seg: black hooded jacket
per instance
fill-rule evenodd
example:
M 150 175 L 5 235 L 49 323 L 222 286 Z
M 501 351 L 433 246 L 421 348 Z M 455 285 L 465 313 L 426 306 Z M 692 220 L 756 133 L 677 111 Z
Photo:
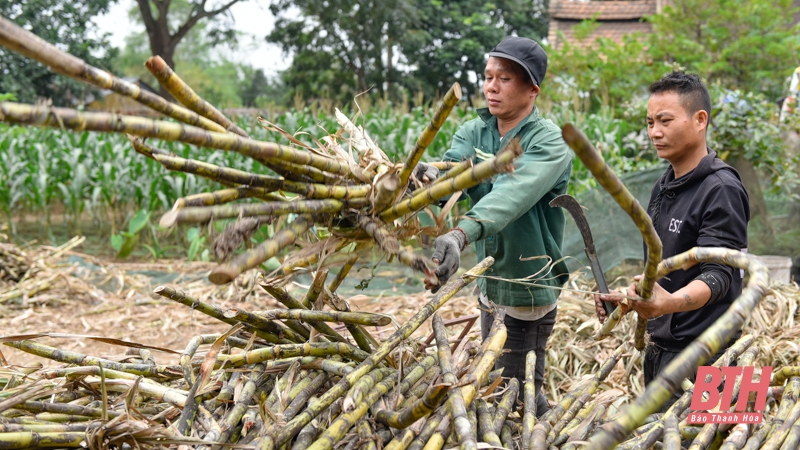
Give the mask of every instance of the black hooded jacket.
M 677 179 L 671 165 L 661 177 L 652 190 L 648 213 L 653 220 L 656 231 L 663 243 L 663 259 L 669 258 L 695 247 L 721 247 L 739 250 L 747 250 L 747 226 L 750 216 L 748 195 L 736 170 L 717 158 L 716 153 L 710 150 L 693 171 Z M 684 348 L 718 319 L 742 292 L 742 272 L 727 265 L 703 263 L 684 270 L 676 270 L 657 282 L 668 292 L 675 292 L 699 277 L 712 288 L 712 297 L 706 305 L 696 310 L 665 315 L 649 321 L 648 330 L 654 343 L 665 348 L 679 350 Z

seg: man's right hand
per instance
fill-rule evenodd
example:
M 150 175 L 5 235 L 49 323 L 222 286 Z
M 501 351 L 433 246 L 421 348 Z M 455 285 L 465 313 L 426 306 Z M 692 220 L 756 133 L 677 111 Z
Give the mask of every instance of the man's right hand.
M 433 262 L 439 265 L 434 272 L 438 279 L 438 284 L 436 285 L 426 283 L 425 288 L 431 290 L 432 293 L 436 293 L 448 280 L 458 270 L 460 262 L 460 254 L 467 243 L 467 235 L 460 229 L 454 229 L 449 232 L 437 238 L 434 242 L 435 251 L 432 258 Z
M 421 162 L 416 165 L 413 171 L 414 176 L 421 182 L 426 185 L 434 181 L 438 177 L 440 170 L 433 165 Z

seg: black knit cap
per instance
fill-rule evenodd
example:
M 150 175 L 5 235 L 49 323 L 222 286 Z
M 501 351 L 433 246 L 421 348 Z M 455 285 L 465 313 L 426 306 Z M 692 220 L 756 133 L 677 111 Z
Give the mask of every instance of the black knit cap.
M 547 56 L 543 48 L 535 41 L 531 39 L 522 37 L 511 36 L 506 38 L 489 53 L 489 57 L 498 57 L 508 59 L 521 65 L 526 71 L 536 85 L 540 85 L 545 76 L 547 68 Z

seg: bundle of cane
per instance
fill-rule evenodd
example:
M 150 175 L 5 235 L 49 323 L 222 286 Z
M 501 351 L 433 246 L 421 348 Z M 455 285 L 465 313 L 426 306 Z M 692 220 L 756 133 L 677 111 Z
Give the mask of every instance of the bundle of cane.
M 214 249 L 222 264 L 208 276 L 216 284 L 229 283 L 244 271 L 259 267 L 271 257 L 289 254 L 278 274 L 283 282 L 299 270 L 321 270 L 332 265 L 345 265 L 355 242 L 360 251 L 372 246 L 429 277 L 436 284 L 433 263 L 425 256 L 400 244 L 418 236 L 420 228 L 416 213 L 448 197 L 458 200 L 458 193 L 500 173 L 512 172 L 514 159 L 522 153 L 518 142 L 513 142 L 493 158 L 481 162 L 437 163 L 438 168 L 452 170 L 425 187 L 413 175 L 414 170 L 462 94 L 457 82 L 446 93 L 431 120 L 403 162 L 392 162 L 370 136 L 337 109 L 336 116 L 342 132 L 316 139 L 313 147 L 278 129 L 291 142 L 290 146 L 254 140 L 185 84 L 159 57 L 152 57 L 145 65 L 185 108 L 139 88 L 62 51 L 6 19 L 0 17 L 0 44 L 46 65 L 56 72 L 131 97 L 175 121 L 1 102 L 0 120 L 11 123 L 87 131 L 126 133 L 137 152 L 160 163 L 166 170 L 186 172 L 218 182 L 225 189 L 195 194 L 179 199 L 160 221 L 165 226 L 233 219 L 241 220 L 222 234 Z M 254 160 L 276 175 L 247 172 L 168 154 L 147 143 L 145 139 L 177 141 L 211 149 L 235 152 Z M 257 228 L 272 222 L 272 237 L 241 253 L 234 252 L 249 243 Z M 260 200 L 254 203 L 236 202 L 243 199 Z

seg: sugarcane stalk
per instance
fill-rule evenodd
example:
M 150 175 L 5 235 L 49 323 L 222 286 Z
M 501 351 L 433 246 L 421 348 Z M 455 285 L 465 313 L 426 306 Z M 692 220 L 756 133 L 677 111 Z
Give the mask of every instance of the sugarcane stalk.
M 72 404 L 62 404 L 39 401 L 27 400 L 19 403 L 13 406 L 17 409 L 35 413 L 44 412 L 73 415 L 94 418 L 103 418 L 103 412 L 101 409 Z M 121 416 L 124 413 L 117 411 L 107 411 L 107 418 L 113 418 Z
M 310 180 L 317 183 L 328 184 L 340 184 L 345 181 L 342 177 L 332 174 L 326 172 L 309 165 L 302 165 L 278 159 L 273 159 L 268 162 L 265 165 L 277 173 L 286 178 L 292 179 L 295 181 L 301 181 Z
M 529 450 L 531 434 L 535 425 L 536 419 L 536 400 L 535 377 L 536 355 L 535 351 L 531 350 L 526 354 L 526 377 L 524 385 L 524 408 L 523 419 L 522 438 L 521 442 L 522 450 Z
M 283 399 L 287 406 L 295 399 L 297 395 L 310 385 L 313 380 L 311 377 L 312 374 L 305 370 L 303 370 L 296 376 L 300 378 L 292 385 L 288 395 Z
M 435 161 L 427 163 L 435 167 L 441 171 L 448 171 L 455 167 L 458 163 L 454 161 Z
M 336 213 L 344 207 L 344 203 L 334 199 L 325 199 L 321 200 L 299 200 L 288 202 L 277 202 L 242 204 L 223 205 L 208 207 L 187 207 L 171 210 L 164 214 L 158 223 L 163 227 L 168 228 L 177 225 L 196 223 L 204 223 L 208 221 L 243 217 L 264 216 L 276 216 L 290 214 L 313 214 Z
M 450 423 L 450 416 L 445 409 L 441 409 L 435 413 L 427 420 L 418 434 L 407 446 L 407 450 L 421 450 L 431 440 L 438 430 L 442 429 L 442 433 L 446 432 L 442 428 L 447 428 L 446 425 Z M 394 441 L 390 442 L 391 445 Z
M 150 58 L 145 62 L 145 66 L 156 78 L 163 87 L 176 99 L 191 110 L 204 117 L 220 125 L 226 130 L 237 134 L 244 137 L 249 137 L 247 133 L 231 121 L 220 111 L 202 98 L 175 73 L 160 56 L 157 55 Z
M 605 413 L 606 409 L 605 405 L 600 404 L 595 406 L 587 416 L 581 419 L 581 421 L 577 427 L 572 430 L 568 436 L 567 441 L 568 444 L 578 441 L 582 441 L 586 439 L 594 429 L 597 420 Z
M 325 373 L 321 373 L 314 378 L 302 391 L 298 393 L 283 412 L 283 421 L 291 420 L 306 404 L 311 397 L 317 394 L 317 393 L 328 380 L 329 376 Z
M 657 378 L 647 385 L 645 393 L 625 408 L 615 421 L 605 425 L 598 434 L 592 437 L 590 448 L 597 450 L 611 448 L 623 440 L 626 435 L 636 428 L 643 418 L 657 410 L 672 394 L 674 386 L 680 386 L 680 380 L 690 377 L 697 367 L 711 356 L 719 352 L 738 331 L 760 301 L 769 291 L 766 266 L 758 260 L 740 252 L 727 249 L 711 248 L 695 248 L 661 262 L 657 276 L 660 278 L 679 268 L 686 268 L 701 262 L 715 262 L 747 270 L 750 274 L 750 279 L 742 293 L 719 319 L 696 339 L 660 372 Z
M 750 424 L 740 423 L 735 426 L 725 440 L 719 450 L 740 450 L 745 444 L 750 434 Z
M 601 186 L 605 189 L 631 218 L 639 229 L 644 239 L 648 249 L 647 260 L 645 264 L 644 276 L 637 286 L 637 292 L 643 299 L 649 299 L 657 277 L 658 266 L 662 257 L 662 244 L 653 226 L 652 221 L 645 211 L 612 170 L 604 161 L 601 154 L 597 151 L 585 135 L 571 124 L 565 124 L 562 129 L 562 134 L 566 142 L 596 178 Z
M 702 429 L 698 435 L 693 441 L 688 450 L 704 450 L 710 447 L 718 433 L 719 424 L 707 424 L 702 427 Z
M 772 378 L 771 385 L 776 386 L 783 385 L 788 378 L 800 376 L 800 366 L 788 366 L 780 368 L 772 373 Z
M 343 399 L 342 406 L 342 410 L 347 413 L 353 411 L 366 397 L 376 384 L 386 377 L 392 376 L 396 373 L 394 369 L 384 368 L 380 368 L 371 371 L 354 383 Z
M 241 420 L 244 415 L 260 381 L 261 374 L 263 370 L 262 366 L 256 365 L 250 373 L 249 378 L 239 393 L 233 406 L 227 413 L 217 427 L 208 430 L 203 440 L 212 443 L 226 443 L 232 434 L 236 426 Z M 218 445 L 210 447 L 213 449 L 219 449 Z M 202 446 L 197 448 L 204 450 L 208 447 Z
M 382 211 L 392 204 L 396 196 L 398 191 L 402 185 L 399 178 L 396 173 L 385 173 L 376 184 L 376 189 L 374 190 L 373 207 L 373 212 L 376 213 Z
M 774 419 L 772 422 L 772 426 L 764 440 L 771 438 L 778 429 L 778 428 L 784 424 L 789 414 L 797 402 L 798 398 L 800 395 L 800 378 L 796 377 L 792 377 L 789 383 L 787 392 L 785 392 Z
M 311 199 L 350 199 L 367 196 L 371 188 L 369 185 L 341 186 L 336 186 L 314 183 L 297 182 L 238 170 L 207 163 L 197 160 L 187 159 L 175 156 L 154 154 L 153 157 L 166 168 L 171 171 L 177 171 L 194 174 L 215 181 L 219 181 L 231 184 L 244 185 L 276 191 L 280 190 L 299 194 Z
M 224 131 L 223 127 L 185 108 L 170 102 L 158 95 L 142 89 L 138 86 L 117 77 L 110 73 L 97 68 L 70 54 L 62 51 L 29 31 L 25 30 L 4 17 L 0 17 L 0 44 L 18 53 L 43 64 L 56 73 L 129 97 L 149 107 L 154 110 L 187 124 L 195 125 L 211 131 Z
M 477 399 L 476 404 L 478 423 L 478 428 L 481 441 L 495 447 L 504 447 L 499 436 L 495 431 L 492 421 L 492 416 L 486 401 L 482 399 Z
M 504 309 L 493 312 L 494 320 L 487 336 L 482 346 L 482 352 L 477 363 L 472 365 L 471 376 L 472 381 L 468 384 L 459 388 L 466 404 L 471 404 L 480 387 L 485 383 L 489 373 L 494 370 L 494 366 L 501 353 L 507 337 L 507 331 L 504 323 L 505 313 Z M 435 450 L 441 449 L 444 444 L 446 436 L 450 433 L 450 423 L 442 420 L 442 423 L 426 445 L 426 449 Z
M 417 141 L 414 147 L 409 154 L 398 176 L 400 182 L 400 186 L 405 186 L 411 174 L 421 159 L 426 149 L 431 143 L 442 126 L 461 97 L 462 91 L 459 83 L 455 82 L 445 95 L 441 103 L 435 112 L 430 122 Z
M 5 342 L 3 344 L 31 354 L 64 363 L 86 366 L 91 365 L 95 366 L 100 365 L 104 368 L 111 369 L 154 378 L 169 379 L 181 376 L 182 372 L 179 366 L 153 366 L 146 364 L 134 364 L 120 363 L 67 350 L 59 349 L 42 344 L 29 340 Z
M 379 410 L 375 417 L 376 421 L 397 429 L 407 428 L 421 418 L 426 416 L 438 407 L 447 395 L 450 388 L 450 384 L 442 384 L 438 385 L 430 385 L 423 396 L 411 405 L 398 411 L 389 411 L 385 409 Z
M 639 296 L 644 299 L 650 299 L 656 279 L 657 269 L 662 257 L 662 243 L 653 226 L 652 221 L 646 212 L 603 159 L 601 155 L 581 132 L 571 124 L 565 124 L 562 129 L 564 139 L 602 186 L 631 218 L 639 229 L 646 244 L 648 253 L 645 263 L 644 275 L 637 285 L 636 289 Z M 638 318 L 635 339 L 636 348 L 640 351 L 644 349 L 644 333 L 646 329 L 646 319 Z
M 288 200 L 280 195 L 261 188 L 255 188 L 244 186 L 239 186 L 216 191 L 196 194 L 191 195 L 178 199 L 173 206 L 173 210 L 179 210 L 185 208 L 200 207 L 204 207 L 226 204 L 240 199 L 249 198 L 256 198 L 271 202 L 284 202 Z
M 309 450 L 330 450 L 347 432 L 351 427 L 367 413 L 371 405 L 378 401 L 383 395 L 387 394 L 397 381 L 393 376 L 383 380 L 375 385 L 363 399 L 363 400 L 350 411 L 342 414 L 332 423 L 327 427 L 323 433 L 309 448 Z
M 656 443 L 662 436 L 664 428 L 664 419 L 671 416 L 678 417 L 689 408 L 693 393 L 694 386 L 690 384 L 684 387 L 684 393 L 667 411 L 660 419 L 650 424 L 649 429 L 645 430 L 645 427 L 640 427 L 641 436 L 637 439 L 627 440 L 625 448 L 639 449 L 637 448 L 648 448 Z M 722 357 L 716 360 L 712 365 L 718 368 L 723 366 L 727 366 L 752 345 L 755 339 L 752 335 L 745 335 L 725 351 Z M 688 432 L 691 430 L 683 426 L 681 429 L 682 438 L 686 439 L 690 438 Z M 703 427 L 692 427 L 697 429 L 697 435 Z M 597 435 L 601 434 L 603 430 L 598 430 Z M 695 434 L 692 438 L 696 438 Z
M 451 179 L 469 169 L 474 165 L 472 159 L 468 159 L 463 161 L 456 163 L 445 173 L 437 178 L 430 184 L 433 185 L 443 183 Z
M 497 405 L 495 415 L 491 422 L 495 432 L 499 435 L 509 413 L 513 408 L 515 403 L 516 403 L 519 392 L 519 380 L 512 378 L 509 382 L 506 391 Z
M 759 346 L 753 346 L 746 351 L 738 358 L 737 365 L 744 367 L 753 366 L 756 358 L 760 350 Z M 734 399 L 738 400 L 740 390 L 743 377 L 736 377 L 733 390 L 731 396 L 731 401 L 733 404 Z M 730 405 L 720 405 L 723 411 L 727 411 Z
M 163 150 L 158 149 L 145 143 L 141 137 L 129 134 L 126 135 L 126 136 L 133 146 L 136 152 L 152 160 L 157 161 L 153 155 L 157 154 L 164 155 L 168 155 L 169 153 Z
M 663 438 L 664 450 L 681 450 L 681 436 L 678 425 L 678 418 L 672 415 L 665 418 L 664 425 Z
M 373 428 L 367 420 L 362 420 L 357 426 L 358 436 L 361 443 L 359 446 L 359 450 L 378 450 L 378 446 L 376 440 L 381 439 L 375 435 Z
M 259 443 L 257 448 L 264 450 L 285 444 L 307 424 L 346 392 L 353 383 L 370 371 L 381 361 L 398 345 L 412 334 L 417 328 L 460 290 L 488 269 L 494 262 L 494 258 L 488 257 L 460 277 L 451 280 L 419 311 L 388 338 L 365 360 L 312 404 L 302 413 L 287 423 L 280 433 L 274 436 L 265 436 Z
M 250 326 L 254 329 L 261 330 L 293 343 L 305 343 L 307 338 L 303 336 L 277 322 L 273 322 L 271 318 L 261 316 L 239 308 L 232 308 L 227 310 L 223 313 L 224 317 Z
M 324 342 L 322 343 L 307 343 L 301 344 L 279 345 L 252 350 L 247 352 L 233 355 L 221 355 L 219 359 L 226 362 L 226 366 L 235 367 L 260 363 L 269 360 L 284 358 L 303 356 L 315 356 L 317 357 L 335 355 L 342 355 L 356 361 L 361 361 L 367 358 L 368 354 L 356 348 L 349 344 L 340 342 Z
M 335 293 L 347 275 L 358 260 L 359 256 L 356 252 L 355 254 L 351 255 L 336 275 L 334 279 L 329 285 L 325 293 L 326 297 L 330 300 L 330 305 L 336 310 L 343 312 L 350 312 L 350 308 L 347 302 L 341 300 Z M 360 348 L 365 351 L 370 352 L 380 344 L 362 327 L 358 325 L 350 323 L 345 323 L 346 327 Z
M 477 441 L 474 429 L 470 427 L 465 404 L 463 396 L 460 390 L 454 389 L 448 393 L 448 405 L 458 444 L 462 450 L 467 449 L 477 449 Z M 443 380 L 448 385 L 453 386 L 457 384 L 458 380 L 453 368 L 452 354 L 444 323 L 439 314 L 434 314 L 432 321 L 432 327 L 434 332 L 437 345 L 437 352 Z
M 763 426 L 751 436 L 747 440 L 745 444 L 742 448 L 742 450 L 756 450 L 760 448 L 762 444 L 766 439 L 771 430 L 773 429 L 774 425 L 768 423 Z
M 223 132 L 208 131 L 194 126 L 138 117 L 105 113 L 79 112 L 73 109 L 37 106 L 8 102 L 0 102 L 0 121 L 13 123 L 69 129 L 77 131 L 92 131 L 126 133 L 143 137 L 150 137 L 168 141 L 178 141 L 202 147 L 233 151 L 261 162 L 277 159 L 301 165 L 309 165 L 327 172 L 347 176 L 351 174 L 349 166 L 345 163 L 338 160 L 274 143 L 262 142 Z
M 85 423 L 59 424 L 16 424 L 4 423 L 0 425 L 0 433 L 19 432 L 35 432 L 39 433 L 46 432 L 56 433 L 63 432 L 84 432 L 88 429 L 90 425 Z
M 182 304 L 200 312 L 230 325 L 236 325 L 239 321 L 225 317 L 225 310 L 214 305 L 199 300 L 183 292 L 168 286 L 161 285 L 154 289 L 154 293 Z M 268 342 L 276 344 L 280 343 L 291 344 L 291 341 L 261 330 L 251 329 L 255 334 Z
M 301 364 L 301 368 L 306 369 L 312 369 L 321 370 L 329 374 L 339 376 L 344 376 L 353 370 L 354 366 L 353 362 L 345 362 L 329 360 L 330 359 L 313 358 L 313 361 Z
M 270 238 L 264 241 L 255 247 L 235 257 L 231 260 L 219 266 L 213 270 L 209 276 L 209 280 L 215 284 L 225 284 L 230 282 L 243 272 L 259 265 L 296 241 L 301 234 L 308 230 L 311 224 L 307 218 L 299 217 L 291 223 L 287 229 L 283 229 L 277 232 Z
M 517 427 L 512 427 L 513 423 L 509 421 L 505 421 L 502 427 L 500 435 L 500 439 L 504 448 L 510 449 L 514 449 L 513 429 Z
M 217 408 L 221 405 L 227 405 L 233 401 L 235 393 L 235 388 L 243 372 L 231 372 L 230 376 L 220 389 L 218 395 L 213 399 L 205 403 L 205 405 L 208 409 L 213 410 Z
M 366 325 L 367 326 L 385 326 L 391 324 L 391 318 L 384 315 L 371 313 L 353 312 L 325 311 L 316 311 L 300 309 L 293 309 L 289 310 L 271 310 L 263 312 L 263 316 L 268 319 L 275 320 L 281 320 L 292 319 L 304 321 L 316 321 L 337 322 Z
M 319 433 L 319 429 L 314 422 L 310 423 L 303 428 L 299 434 L 291 450 L 307 450 L 316 439 Z
M 305 298 L 301 301 L 305 305 L 309 305 L 316 310 L 321 310 L 323 306 L 321 302 L 317 303 L 324 288 L 324 284 L 327 278 L 329 271 L 328 269 L 321 269 L 316 272 L 310 287 L 306 294 Z M 298 311 L 303 309 L 299 307 Z
M 760 448 L 763 450 L 775 450 L 782 449 L 782 445 L 790 433 L 794 433 L 793 428 L 796 425 L 800 426 L 800 402 L 796 402 L 783 423 L 778 426 L 777 424 L 771 432 L 769 437 Z
M 424 256 L 407 250 L 403 249 L 393 232 L 383 223 L 379 220 L 368 216 L 361 216 L 357 225 L 361 228 L 376 241 L 383 251 L 391 255 L 396 255 L 399 261 L 417 271 L 429 275 L 431 270 L 435 265 Z
M 618 347 L 609 359 L 604 362 L 598 371 L 584 387 L 574 390 L 565 396 L 557 406 L 546 413 L 542 418 L 542 422 L 555 423 L 549 431 L 547 438 L 548 443 L 552 442 L 564 428 L 578 413 L 595 392 L 599 386 L 608 376 L 623 354 L 624 347 Z
M 800 445 L 800 419 L 798 419 L 793 426 L 789 431 L 785 440 L 782 446 L 781 445 L 781 450 L 790 450 L 797 449 Z
M 418 189 L 412 197 L 397 203 L 381 212 L 378 217 L 385 222 L 390 222 L 409 213 L 417 211 L 431 204 L 444 197 L 477 185 L 483 181 L 501 173 L 507 173 L 513 170 L 513 160 L 523 153 L 517 138 L 499 152 L 495 158 L 483 161 L 446 182 L 435 184 L 423 189 Z
M 411 428 L 406 428 L 399 431 L 393 438 L 384 448 L 384 450 L 406 450 L 409 446 L 416 436 L 415 432 Z
M 85 432 L 28 432 L 18 432 L 0 433 L 0 448 L 7 449 L 55 448 L 80 448 L 82 442 L 86 436 Z M 0 19 L 5 20 L 1 16 Z
M 308 306 L 295 299 L 284 289 L 268 284 L 261 284 L 262 287 L 276 300 L 290 309 L 309 309 Z M 347 340 L 325 323 L 321 322 L 309 321 L 308 323 L 315 329 L 327 337 L 337 342 L 347 342 Z

